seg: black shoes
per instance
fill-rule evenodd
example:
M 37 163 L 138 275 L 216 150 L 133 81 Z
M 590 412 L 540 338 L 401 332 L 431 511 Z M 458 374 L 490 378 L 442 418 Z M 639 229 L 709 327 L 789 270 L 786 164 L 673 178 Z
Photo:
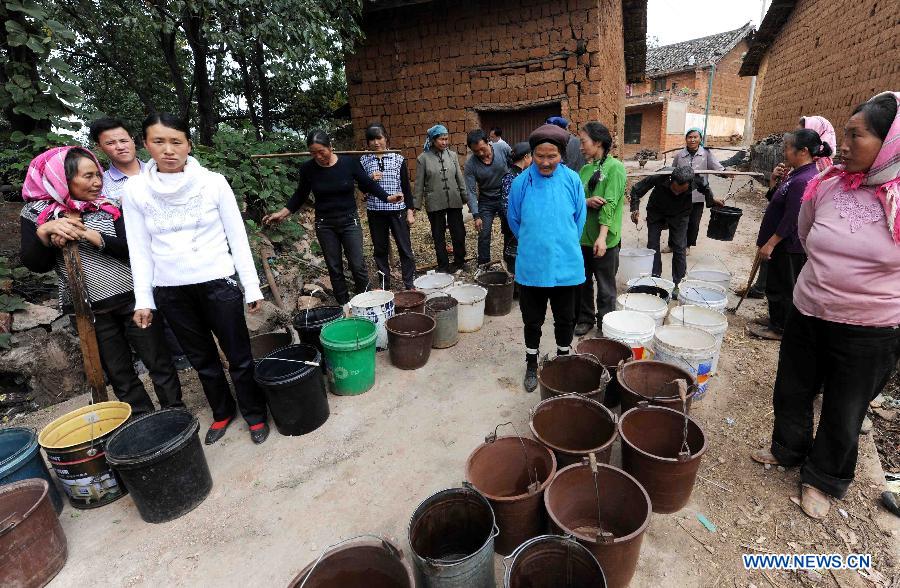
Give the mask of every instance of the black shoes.
M 258 425 L 251 426 L 250 431 L 251 441 L 252 439 L 253 443 L 259 445 L 266 441 L 269 435 L 270 429 L 267 423 L 262 423 Z
M 575 328 L 574 331 L 575 336 L 582 336 L 588 333 L 592 329 L 594 325 L 589 323 L 578 323 Z
M 528 363 L 526 366 L 526 370 L 523 385 L 527 393 L 534 392 L 538 385 L 537 372 L 537 364 Z
M 224 436 L 234 417 L 221 421 L 217 421 L 212 424 L 205 437 L 205 445 L 211 445 L 217 442 Z

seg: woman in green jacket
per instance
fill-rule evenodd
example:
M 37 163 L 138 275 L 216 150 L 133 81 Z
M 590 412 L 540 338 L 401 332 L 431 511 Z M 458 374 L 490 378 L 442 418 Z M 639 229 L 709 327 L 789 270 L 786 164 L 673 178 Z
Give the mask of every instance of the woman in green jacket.
M 580 169 L 579 175 L 584 186 L 587 203 L 587 220 L 580 240 L 586 279 L 580 290 L 581 302 L 575 333 L 578 337 L 589 332 L 595 323 L 599 328 L 606 313 L 614 310 L 617 292 L 615 279 L 618 267 L 626 178 L 625 167 L 620 161 L 609 155 L 612 139 L 609 129 L 599 122 L 589 122 L 580 130 L 581 150 L 588 163 Z M 595 311 L 594 283 L 595 279 L 597 284 Z
M 449 133 L 444 125 L 435 125 L 428 130 L 423 152 L 417 158 L 414 192 L 415 209 L 420 209 L 424 201 L 431 227 L 437 261 L 438 271 L 450 273 L 450 268 L 445 235 L 449 226 L 454 256 L 454 269 L 464 268 L 466 254 L 465 245 L 465 228 L 462 211 L 463 203 L 467 201 L 468 195 L 462 170 L 456 153 L 449 149 Z

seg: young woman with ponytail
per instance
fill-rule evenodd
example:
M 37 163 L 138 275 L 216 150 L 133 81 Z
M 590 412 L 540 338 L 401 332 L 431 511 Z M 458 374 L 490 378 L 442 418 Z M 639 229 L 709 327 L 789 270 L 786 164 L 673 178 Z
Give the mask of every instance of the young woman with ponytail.
M 580 308 L 575 333 L 580 336 L 589 332 L 596 322 L 599 327 L 605 314 L 615 309 L 616 289 L 615 277 L 618 267 L 622 220 L 625 196 L 626 172 L 623 164 L 609 153 L 613 140 L 608 129 L 600 122 L 588 122 L 580 131 L 581 151 L 588 162 L 580 170 L 579 175 L 584 186 L 587 209 L 587 220 L 580 240 L 586 279 L 580 290 Z M 595 310 L 594 280 L 597 284 Z

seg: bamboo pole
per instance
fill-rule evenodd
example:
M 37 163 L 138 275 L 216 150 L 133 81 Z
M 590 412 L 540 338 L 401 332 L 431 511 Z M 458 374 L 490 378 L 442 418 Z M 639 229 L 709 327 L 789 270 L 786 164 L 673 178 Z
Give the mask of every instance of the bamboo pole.
M 108 400 L 105 382 L 94 324 L 95 320 L 84 281 L 83 271 L 77 241 L 70 241 L 65 245 L 64 257 L 70 293 L 75 311 L 77 328 L 83 360 L 84 369 L 88 384 L 91 389 L 93 402 L 100 402 Z
M 312 153 L 308 152 L 293 152 L 266 154 L 255 154 L 250 156 L 250 159 L 281 158 L 300 157 L 310 157 Z M 391 153 L 398 154 L 402 154 L 401 150 L 368 151 L 369 150 L 349 150 L 345 151 L 334 151 L 335 154 L 342 155 L 368 155 L 387 154 Z

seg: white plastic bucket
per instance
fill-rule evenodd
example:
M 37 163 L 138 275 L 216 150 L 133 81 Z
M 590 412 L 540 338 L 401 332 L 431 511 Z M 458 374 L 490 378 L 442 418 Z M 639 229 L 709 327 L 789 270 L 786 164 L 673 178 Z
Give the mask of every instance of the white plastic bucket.
M 683 287 L 707 288 L 715 290 L 727 295 L 727 290 L 719 284 L 699 280 L 683 279 L 679 284 L 679 289 Z
M 430 272 L 414 280 L 414 284 L 415 288 L 428 294 L 445 290 L 453 285 L 454 279 L 452 275 L 444 273 L 434 272 Z
M 674 325 L 688 326 L 701 329 L 712 335 L 716 341 L 716 345 L 711 374 L 716 374 L 723 339 L 728 327 L 727 317 L 722 313 L 706 307 L 690 305 L 673 307 L 664 323 Z
M 480 286 L 467 284 L 450 287 L 445 291 L 458 301 L 458 328 L 459 332 L 475 332 L 482 328 L 484 320 L 484 313 L 485 299 L 487 295 L 487 290 Z
M 630 310 L 618 310 L 607 313 L 603 318 L 601 329 L 604 337 L 620 341 L 628 345 L 632 348 L 634 359 L 650 359 L 653 353 L 652 348 L 653 337 L 656 327 L 654 319 L 643 313 Z
M 678 300 L 680 305 L 693 305 L 706 307 L 724 313 L 727 303 L 727 294 L 717 286 L 683 285 L 679 283 L 678 294 Z
M 651 317 L 657 326 L 661 326 L 668 312 L 668 304 L 661 298 L 650 294 L 638 293 L 626 293 L 618 296 L 616 303 L 616 310 L 631 310 L 643 313 Z
M 651 274 L 653 265 L 654 251 L 647 248 L 622 248 L 619 253 L 619 265 L 617 276 L 619 282 L 625 284 L 630 280 Z
M 695 377 L 698 389 L 693 398 L 695 402 L 704 397 L 708 390 L 716 348 L 715 337 L 707 332 L 698 328 L 675 325 L 665 325 L 656 330 L 653 342 L 656 360 L 672 364 L 688 371 Z
M 731 273 L 725 270 L 704 268 L 691 270 L 686 273 L 686 278 L 690 280 L 698 280 L 719 285 L 727 291 L 731 288 Z
M 629 288 L 635 286 L 643 285 L 659 287 L 667 291 L 671 297 L 675 287 L 675 283 L 669 280 L 663 278 L 651 276 L 644 276 L 639 278 L 633 278 L 627 281 L 626 284 Z
M 377 328 L 376 345 L 377 350 L 385 350 L 388 346 L 388 336 L 386 328 L 386 321 L 394 316 L 394 293 L 384 290 L 375 290 L 356 295 L 350 300 L 351 314 L 356 317 L 364 318 L 375 323 Z

